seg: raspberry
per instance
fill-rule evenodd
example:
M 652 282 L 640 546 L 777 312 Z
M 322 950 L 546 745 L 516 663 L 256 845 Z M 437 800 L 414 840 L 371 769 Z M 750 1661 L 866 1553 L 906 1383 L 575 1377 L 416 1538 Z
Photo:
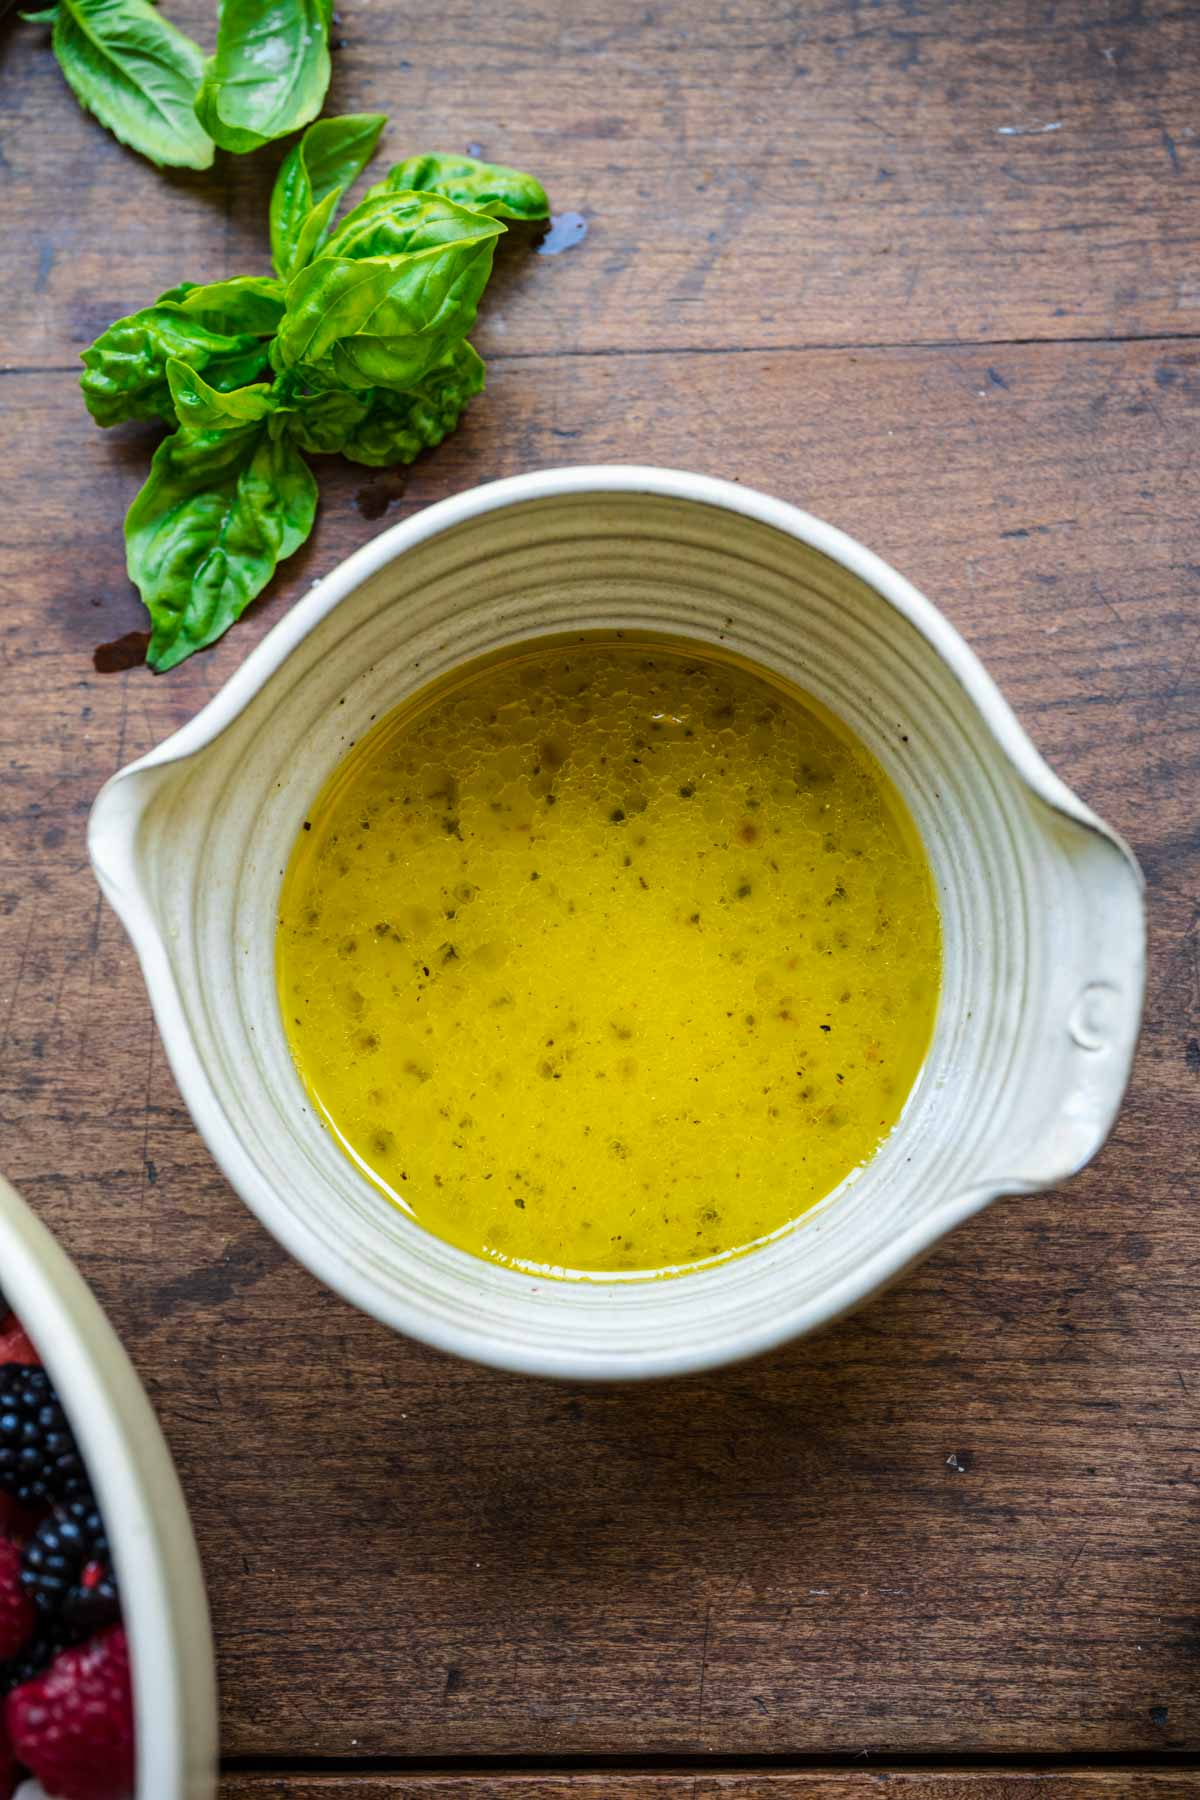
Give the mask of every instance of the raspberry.
M 32 1771 L 47 1791 L 63 1800 L 125 1800 L 134 1784 L 134 1728 L 127 1644 L 123 1628 L 113 1627 L 83 1646 L 62 1652 L 45 1674 L 10 1692 L 6 1706 L 6 1725 L 17 1759 Z
M 16 1656 L 32 1637 L 36 1620 L 35 1607 L 22 1582 L 21 1554 L 16 1545 L 6 1540 L 0 1540 L 0 1663 Z
M 28 1682 L 45 1670 L 63 1650 L 78 1645 L 81 1640 L 81 1633 L 60 1618 L 40 1624 L 31 1638 L 16 1657 L 0 1665 L 0 1714 L 3 1707 L 3 1695 Z
M 23 1328 L 12 1314 L 0 1327 L 0 1364 L 17 1364 L 27 1366 L 40 1366 L 41 1360 Z

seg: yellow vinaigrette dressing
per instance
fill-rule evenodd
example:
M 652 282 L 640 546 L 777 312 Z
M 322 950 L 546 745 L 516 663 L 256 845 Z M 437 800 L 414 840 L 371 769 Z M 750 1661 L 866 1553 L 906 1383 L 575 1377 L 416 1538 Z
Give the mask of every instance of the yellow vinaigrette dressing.
M 292 1055 L 320 1115 L 361 1169 L 430 1231 L 481 1258 L 553 1276 L 674 1274 L 737 1255 L 779 1233 L 868 1159 L 897 1120 L 928 1049 L 940 986 L 940 927 L 929 867 L 904 804 L 871 754 L 815 702 L 729 658 L 694 647 L 596 637 L 538 645 L 472 668 L 399 707 L 350 752 L 320 796 L 300 834 L 283 882 L 277 941 L 278 991 Z

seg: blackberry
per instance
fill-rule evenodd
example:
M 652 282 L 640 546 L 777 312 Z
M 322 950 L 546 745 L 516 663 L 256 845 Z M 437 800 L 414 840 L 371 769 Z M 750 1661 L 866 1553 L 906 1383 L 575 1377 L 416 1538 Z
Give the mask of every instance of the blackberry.
M 91 1634 L 118 1620 L 121 1611 L 103 1519 L 93 1499 L 89 1496 L 63 1503 L 39 1524 L 22 1556 L 21 1584 L 42 1618 L 61 1618 L 72 1628 Z
M 83 1495 L 89 1491 L 86 1473 L 70 1428 L 46 1372 L 42 1368 L 7 1362 L 0 1366 L 0 1489 L 24 1506 Z

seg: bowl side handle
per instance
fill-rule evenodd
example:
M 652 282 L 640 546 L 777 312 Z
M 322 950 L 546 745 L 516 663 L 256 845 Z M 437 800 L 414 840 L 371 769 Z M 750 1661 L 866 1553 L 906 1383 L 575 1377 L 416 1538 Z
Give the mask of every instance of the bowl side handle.
M 1054 874 L 1042 902 L 1049 908 L 1050 931 L 1043 992 L 1032 997 L 1030 1011 L 1034 1019 L 1018 1113 L 1031 1125 L 1008 1140 L 1008 1154 L 992 1149 L 1001 1170 L 990 1184 L 994 1191 L 1032 1191 L 1055 1185 L 1081 1169 L 1097 1154 L 1111 1132 L 1127 1088 L 1141 1019 L 1145 981 L 1145 924 L 1142 874 L 1129 847 L 1084 809 L 1067 811 L 1038 800 L 1039 823 Z
M 87 841 L 90 860 L 101 889 L 140 951 L 150 939 L 161 937 L 161 926 L 143 854 L 148 818 L 155 801 L 175 775 L 178 764 L 148 761 L 132 764 L 109 779 L 95 799 L 88 822 Z

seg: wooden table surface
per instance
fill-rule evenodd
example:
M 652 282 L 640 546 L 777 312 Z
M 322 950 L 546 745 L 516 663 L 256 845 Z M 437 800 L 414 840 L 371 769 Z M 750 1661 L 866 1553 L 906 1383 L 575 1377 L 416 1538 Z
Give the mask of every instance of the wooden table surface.
M 466 149 L 532 169 L 590 224 L 585 241 L 557 258 L 510 247 L 479 334 L 490 384 L 456 437 L 401 478 L 324 460 L 315 538 L 220 646 L 167 675 L 95 672 L 92 651 L 142 622 L 123 564 L 121 516 L 142 476 L 153 432 L 92 428 L 76 388 L 77 355 L 98 329 L 173 283 L 264 268 L 266 201 L 278 151 L 168 177 L 124 151 L 74 107 L 37 26 L 0 26 L 1 479 L 0 1162 L 80 1262 L 131 1348 L 178 1459 L 207 1567 L 220 1661 L 228 1800 L 862 1800 L 1079 1800 L 1200 1795 L 1200 1217 L 1200 733 L 1200 17 L 1194 0 L 448 0 L 435 8 L 344 0 L 330 109 L 389 111 L 388 161 L 419 148 Z M 750 1367 L 638 1391 L 567 1389 L 468 1368 L 394 1337 L 322 1290 L 264 1235 L 217 1173 L 172 1086 L 130 945 L 98 897 L 84 854 L 85 816 L 102 780 L 189 717 L 313 580 L 388 521 L 479 481 L 547 464 L 642 459 L 733 477 L 802 504 L 871 544 L 930 595 L 974 644 L 1062 776 L 1132 841 L 1147 873 L 1152 944 L 1148 1013 L 1129 1099 L 1108 1149 L 1065 1191 L 1002 1203 L 947 1242 L 916 1277 L 839 1327 Z M 211 42 L 208 4 L 167 0 L 178 20 Z

